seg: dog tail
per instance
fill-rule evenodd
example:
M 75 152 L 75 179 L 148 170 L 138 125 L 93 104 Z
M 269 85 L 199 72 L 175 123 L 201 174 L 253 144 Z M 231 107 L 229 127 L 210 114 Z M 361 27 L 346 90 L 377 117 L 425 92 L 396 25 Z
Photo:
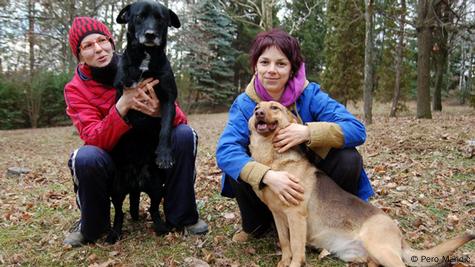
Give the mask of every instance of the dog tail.
M 424 250 L 416 250 L 411 248 L 407 242 L 403 240 L 402 248 L 403 252 L 403 259 L 404 263 L 410 266 L 428 266 L 441 265 L 460 262 L 463 263 L 467 263 L 471 260 L 468 258 L 462 258 L 450 257 L 451 254 L 457 249 L 466 243 L 474 239 L 475 239 L 475 232 L 467 232 L 464 234 L 459 236 L 452 239 L 446 241 L 430 249 Z

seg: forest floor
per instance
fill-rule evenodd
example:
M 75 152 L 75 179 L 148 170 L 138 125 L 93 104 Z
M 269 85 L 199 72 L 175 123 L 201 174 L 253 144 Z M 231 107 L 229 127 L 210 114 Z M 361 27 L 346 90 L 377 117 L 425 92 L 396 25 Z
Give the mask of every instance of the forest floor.
M 79 217 L 72 188 L 72 181 L 66 162 L 70 153 L 82 143 L 71 127 L 0 131 L 0 266 L 205 266 L 196 264 L 202 261 L 214 266 L 275 266 L 280 258 L 275 236 L 271 236 L 241 244 L 233 243 L 231 237 L 240 226 L 240 217 L 235 201 L 220 196 L 220 172 L 215 161 L 215 146 L 227 120 L 227 113 L 190 115 L 189 122 L 197 131 L 200 137 L 199 151 L 197 163 L 198 176 L 196 182 L 197 201 L 201 217 L 209 223 L 209 234 L 202 236 L 190 236 L 174 233 L 161 237 L 155 236 L 151 228 L 151 222 L 147 214 L 148 200 L 145 196 L 140 208 L 141 219 L 135 223 L 126 214 L 123 239 L 114 245 L 107 245 L 101 240 L 95 244 L 77 248 L 65 247 L 62 242 L 70 227 Z M 367 127 L 367 142 L 359 148 L 364 160 L 365 166 L 376 193 L 370 203 L 381 208 L 398 222 L 407 241 L 415 248 L 425 248 L 433 246 L 446 239 L 475 228 L 475 108 L 445 105 L 443 112 L 433 113 L 433 120 L 415 119 L 414 112 L 406 111 L 397 118 L 388 118 L 389 109 L 387 105 L 377 104 L 374 108 L 373 124 Z M 307 251 L 307 266 L 346 266 L 344 262 L 314 251 Z M 475 266 L 475 242 L 473 241 L 457 251 L 455 255 L 463 259 L 471 259 L 460 266 Z M 27 174 L 16 176 L 6 175 L 9 167 L 24 167 L 32 170 Z M 361 118 L 362 106 L 349 108 L 355 114 Z M 415 110 L 415 104 L 409 104 L 409 110 Z

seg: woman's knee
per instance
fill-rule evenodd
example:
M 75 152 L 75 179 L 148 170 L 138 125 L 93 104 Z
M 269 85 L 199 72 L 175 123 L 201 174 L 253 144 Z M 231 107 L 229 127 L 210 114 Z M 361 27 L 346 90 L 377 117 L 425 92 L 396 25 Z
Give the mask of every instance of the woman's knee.
M 345 149 L 341 150 L 338 157 L 339 157 L 338 161 L 340 162 L 340 167 L 349 171 L 355 170 L 359 173 L 361 169 L 363 162 L 362 157 L 358 151 L 354 148 L 347 148 L 349 149 Z
M 76 155 L 73 155 L 74 158 L 72 159 L 76 168 L 95 168 L 99 167 L 100 168 L 109 165 L 112 161 L 109 154 L 101 148 L 95 146 L 89 145 L 85 145 L 77 150 Z
M 343 183 L 358 183 L 363 164 L 362 158 L 358 151 L 354 148 L 346 148 L 344 149 L 338 149 L 332 150 L 324 161 L 320 162 L 318 167 L 324 171 L 335 181 L 339 184 Z
M 176 152 L 180 153 L 181 152 L 191 152 L 196 155 L 197 141 L 198 143 L 198 136 L 194 129 L 189 126 L 185 124 L 181 124 L 176 127 L 173 131 L 173 138 L 172 142 Z
M 102 177 L 105 179 L 113 175 L 114 167 L 113 161 L 108 153 L 102 149 L 98 147 L 90 145 L 85 145 L 74 152 L 70 160 L 70 167 L 73 173 L 74 178 L 76 183 L 78 183 L 78 180 L 100 179 Z

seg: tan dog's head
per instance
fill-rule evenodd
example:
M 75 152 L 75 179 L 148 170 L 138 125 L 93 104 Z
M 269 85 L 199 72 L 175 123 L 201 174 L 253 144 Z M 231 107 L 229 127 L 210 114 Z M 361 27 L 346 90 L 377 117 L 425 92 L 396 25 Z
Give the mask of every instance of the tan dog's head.
M 297 122 L 294 115 L 284 106 L 278 102 L 272 101 L 265 102 L 264 101 L 257 104 L 254 110 L 253 116 L 249 119 L 248 126 L 251 133 L 256 133 L 263 136 L 268 136 L 273 135 L 277 129 L 286 128 L 289 124 Z

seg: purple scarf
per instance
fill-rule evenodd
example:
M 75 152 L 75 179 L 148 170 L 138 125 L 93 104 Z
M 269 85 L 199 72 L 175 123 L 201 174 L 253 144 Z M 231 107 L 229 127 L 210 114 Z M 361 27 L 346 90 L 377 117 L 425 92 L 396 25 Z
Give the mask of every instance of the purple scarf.
M 303 62 L 298 71 L 294 77 L 288 81 L 286 85 L 283 93 L 281 97 L 278 101 L 283 105 L 287 107 L 291 106 L 297 99 L 301 94 L 304 88 L 306 80 L 305 66 Z M 254 83 L 254 87 L 257 94 L 263 101 L 270 101 L 274 100 L 268 93 L 256 75 Z

